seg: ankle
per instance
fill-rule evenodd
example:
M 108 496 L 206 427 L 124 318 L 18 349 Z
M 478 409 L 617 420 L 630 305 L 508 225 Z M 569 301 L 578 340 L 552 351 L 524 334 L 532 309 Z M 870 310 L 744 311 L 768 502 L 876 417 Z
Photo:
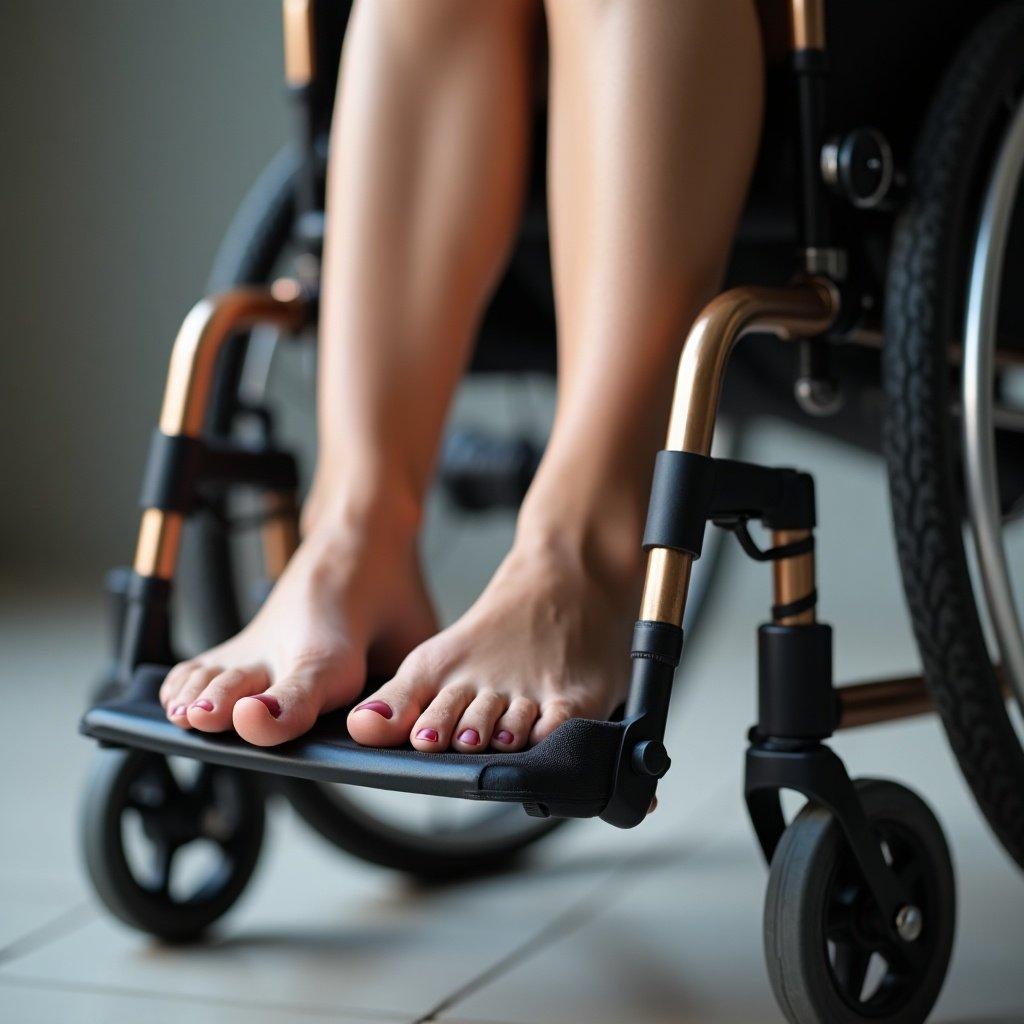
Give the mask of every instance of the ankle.
M 375 479 L 359 478 L 354 474 L 336 482 L 327 479 L 318 473 L 303 513 L 305 533 L 355 534 L 363 538 L 382 537 L 392 542 L 413 541 L 419 532 L 423 516 L 423 496 L 397 479 Z
M 623 516 L 603 513 L 600 509 L 581 515 L 555 510 L 528 511 L 525 507 L 517 525 L 514 550 L 521 557 L 571 566 L 599 584 L 632 597 L 640 584 L 643 562 L 639 530 Z

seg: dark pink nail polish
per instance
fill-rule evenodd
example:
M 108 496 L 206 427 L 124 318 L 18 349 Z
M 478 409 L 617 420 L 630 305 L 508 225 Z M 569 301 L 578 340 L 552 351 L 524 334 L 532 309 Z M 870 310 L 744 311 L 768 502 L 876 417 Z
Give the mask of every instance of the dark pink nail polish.
M 355 709 L 356 711 L 365 710 L 369 710 L 374 712 L 389 720 L 393 717 L 393 710 L 390 705 L 381 700 L 372 700 L 361 705 Z
M 507 730 L 500 730 L 495 736 L 495 741 L 505 744 L 511 744 L 514 740 L 514 735 Z
M 253 696 L 265 705 L 273 718 L 279 718 L 281 714 L 281 707 L 279 701 L 274 696 L 266 694 L 258 694 Z
M 458 738 L 460 742 L 462 742 L 468 745 L 479 745 L 480 739 L 478 732 L 475 729 L 467 728 L 460 733 Z
M 179 704 L 173 708 L 171 713 L 173 718 L 185 714 L 187 709 L 185 705 Z
M 429 728 L 421 728 L 416 734 L 416 738 L 430 742 L 437 742 L 439 735 L 435 729 Z
M 192 705 L 192 707 L 200 709 L 210 713 L 213 710 L 214 706 L 211 701 L 204 699 L 196 700 Z

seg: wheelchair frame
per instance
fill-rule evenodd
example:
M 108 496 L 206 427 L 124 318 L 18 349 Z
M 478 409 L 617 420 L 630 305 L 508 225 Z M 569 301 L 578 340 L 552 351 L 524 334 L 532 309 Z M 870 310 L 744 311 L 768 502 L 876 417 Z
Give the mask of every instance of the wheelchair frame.
M 359 747 L 345 736 L 342 711 L 325 717 L 308 735 L 276 748 L 253 748 L 235 736 L 185 732 L 167 722 L 154 698 L 173 657 L 168 608 L 185 518 L 195 507 L 199 485 L 213 481 L 251 486 L 263 491 L 268 515 L 261 528 L 269 574 L 279 574 L 298 542 L 297 468 L 285 452 L 213 443 L 203 434 L 217 359 L 231 337 L 261 323 L 294 335 L 317 321 L 315 284 L 281 279 L 269 289 L 241 288 L 201 301 L 186 318 L 174 343 L 159 425 L 151 447 L 142 496 L 143 510 L 122 627 L 119 664 L 126 695 L 88 710 L 81 729 L 100 741 L 257 771 L 435 795 L 522 803 L 533 816 L 599 817 L 621 828 L 641 823 L 671 762 L 663 742 L 673 679 L 683 646 L 682 626 L 693 560 L 699 557 L 707 522 L 735 533 L 748 556 L 773 565 L 772 621 L 759 628 L 759 713 L 749 736 L 745 790 L 748 810 L 765 857 L 770 863 L 786 828 L 779 795 L 784 788 L 798 791 L 834 815 L 893 940 L 913 959 L 919 914 L 904 884 L 888 866 L 857 789 L 841 761 L 824 742 L 837 730 L 924 714 L 933 709 L 921 676 L 892 678 L 834 687 L 831 628 L 815 620 L 814 485 L 808 473 L 712 458 L 711 447 L 725 372 L 738 339 L 755 332 L 799 344 L 807 402 L 829 402 L 829 338 L 866 339 L 850 308 L 843 250 L 834 243 L 821 168 L 826 60 L 824 0 L 790 0 L 793 69 L 796 91 L 799 248 L 801 271 L 787 286 L 738 286 L 722 293 L 699 313 L 681 351 L 665 448 L 658 454 L 644 539 L 647 563 L 642 600 L 633 636 L 631 681 L 622 719 L 614 722 L 569 721 L 532 749 L 515 754 L 431 754 Z M 312 250 L 322 230 L 315 199 L 317 124 L 310 98 L 317 59 L 312 0 L 284 0 L 286 77 L 299 102 L 305 158 L 299 230 Z M 771 531 L 771 548 L 759 550 L 746 530 L 753 518 Z

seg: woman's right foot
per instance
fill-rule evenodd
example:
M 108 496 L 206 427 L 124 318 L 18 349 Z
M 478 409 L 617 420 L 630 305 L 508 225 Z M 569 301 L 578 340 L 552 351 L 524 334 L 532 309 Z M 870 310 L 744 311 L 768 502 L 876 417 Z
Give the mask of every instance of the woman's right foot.
M 368 666 L 375 671 L 391 673 L 408 653 L 436 631 L 436 621 L 419 566 L 415 539 L 416 515 L 400 518 L 379 508 L 358 513 L 318 511 L 314 524 L 255 618 L 233 639 L 172 668 L 160 690 L 160 700 L 173 724 L 216 733 L 233 727 L 244 739 L 261 746 L 278 744 L 308 731 L 319 715 L 351 703 L 364 688 Z

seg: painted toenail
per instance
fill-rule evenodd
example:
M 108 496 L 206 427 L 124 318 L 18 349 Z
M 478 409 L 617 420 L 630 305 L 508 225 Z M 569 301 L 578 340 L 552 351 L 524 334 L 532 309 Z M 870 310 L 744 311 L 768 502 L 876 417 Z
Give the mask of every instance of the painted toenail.
M 211 701 L 204 699 L 196 700 L 192 705 L 193 708 L 197 708 L 204 711 L 209 712 L 213 711 L 214 706 Z
M 439 737 L 437 730 L 430 728 L 421 728 L 416 734 L 416 738 L 430 742 L 437 742 Z
M 356 711 L 369 710 L 374 712 L 389 720 L 393 717 L 393 710 L 389 704 L 381 700 L 372 700 L 361 705 L 355 709 Z
M 461 732 L 458 737 L 459 741 L 467 744 L 468 745 L 478 745 L 480 741 L 480 737 L 477 731 L 471 728 L 468 728 Z
M 505 744 L 511 744 L 514 740 L 514 735 L 510 732 L 506 730 L 501 730 L 496 734 L 495 739 L 498 742 Z
M 187 709 L 185 705 L 181 704 L 174 707 L 171 712 L 172 717 L 176 717 L 185 714 Z
M 264 704 L 273 718 L 279 718 L 281 714 L 281 707 L 279 701 L 274 696 L 266 694 L 258 694 L 252 696 Z

